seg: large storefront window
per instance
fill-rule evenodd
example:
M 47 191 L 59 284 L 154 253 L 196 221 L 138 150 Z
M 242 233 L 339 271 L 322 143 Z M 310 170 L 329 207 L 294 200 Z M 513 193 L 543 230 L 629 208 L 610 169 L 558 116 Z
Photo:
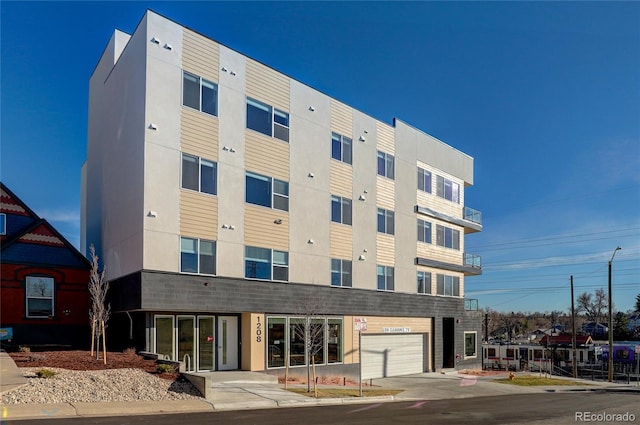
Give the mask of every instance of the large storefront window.
M 268 332 L 267 336 L 268 340 L 268 351 L 267 355 L 268 361 L 268 367 L 281 367 L 285 366 L 286 350 L 286 339 L 285 341 L 286 322 L 286 318 L 277 318 L 273 317 L 267 319 L 268 326 Z
M 315 317 L 308 320 L 303 317 L 267 317 L 267 325 L 268 329 L 267 338 L 267 368 L 285 367 L 286 363 L 287 353 L 289 357 L 289 366 L 304 366 L 313 354 L 313 360 L 316 365 L 338 363 L 343 362 L 343 318 L 335 318 Z
M 342 356 L 342 319 L 332 319 L 328 319 L 327 340 L 327 363 L 340 363 L 343 361 Z
M 325 357 L 324 353 L 325 349 L 325 341 L 326 319 L 312 319 L 310 323 L 308 335 L 309 335 L 310 342 L 307 344 L 311 353 L 313 354 L 313 362 L 316 364 L 325 364 Z
M 305 319 L 301 318 L 291 318 L 289 321 L 289 330 L 290 366 L 305 365 L 305 336 L 304 327 Z

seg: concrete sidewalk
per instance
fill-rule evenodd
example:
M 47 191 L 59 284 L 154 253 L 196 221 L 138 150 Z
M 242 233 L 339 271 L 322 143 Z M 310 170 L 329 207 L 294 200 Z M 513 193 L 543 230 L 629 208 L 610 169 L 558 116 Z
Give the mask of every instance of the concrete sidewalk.
M 480 377 L 455 373 L 429 373 L 373 380 L 372 388 L 399 389 L 404 391 L 396 395 L 379 397 L 316 399 L 284 390 L 273 376 L 261 373 L 237 371 L 203 374 L 207 379 L 207 397 L 199 400 L 188 400 L 141 402 L 27 404 L 2 405 L 1 419 L 5 420 L 78 417 L 138 415 L 166 413 L 205 412 L 231 410 L 364 403 L 373 403 L 391 401 L 418 401 L 508 395 L 529 393 L 605 390 L 610 391 L 632 391 L 640 393 L 640 389 L 633 384 L 625 385 L 594 381 L 576 380 L 578 384 L 570 386 L 536 387 L 523 387 L 492 382 L 495 376 Z M 25 384 L 25 380 L 7 353 L 0 353 L 2 361 L 2 373 L 0 379 L 3 391 Z

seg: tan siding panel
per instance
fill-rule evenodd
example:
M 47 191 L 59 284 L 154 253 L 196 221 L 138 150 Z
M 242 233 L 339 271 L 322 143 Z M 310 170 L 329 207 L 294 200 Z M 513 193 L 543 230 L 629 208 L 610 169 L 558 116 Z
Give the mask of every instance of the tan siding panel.
M 186 107 L 182 107 L 181 132 L 181 147 L 182 151 L 202 157 L 206 159 L 218 161 L 218 122 L 217 118 L 205 114 Z
M 394 180 L 388 179 L 377 175 L 377 194 L 376 203 L 378 207 L 383 208 L 394 211 L 395 209 L 395 187 Z
M 344 104 L 333 99 L 331 99 L 331 126 L 332 130 L 351 138 L 353 134 L 353 113 L 352 108 Z
M 180 232 L 183 235 L 215 240 L 217 239 L 218 198 L 213 196 L 185 190 L 181 190 L 180 195 Z
M 377 149 L 393 155 L 395 155 L 394 133 L 394 129 L 388 125 L 381 122 L 377 121 Z
M 378 233 L 376 243 L 377 253 L 376 260 L 377 264 L 384 265 L 393 266 L 395 261 L 395 240 L 394 236 L 390 235 L 382 234 Z
M 196 74 L 211 81 L 218 82 L 219 70 L 219 45 L 215 42 L 192 31 L 185 29 L 183 33 L 183 53 L 182 57 L 183 69 Z
M 287 212 L 251 205 L 246 205 L 245 210 L 244 226 L 245 236 L 245 245 L 269 248 L 285 251 L 289 251 L 289 216 Z M 273 222 L 278 219 L 282 220 L 281 225 Z
M 246 92 L 248 96 L 267 103 L 279 109 L 289 112 L 290 108 L 290 78 L 260 63 L 247 58 L 247 65 Z
M 353 171 L 352 167 L 341 162 L 332 160 L 330 163 L 330 189 L 332 194 L 344 197 L 351 199 L 353 195 Z
M 330 247 L 331 257 L 349 259 L 353 258 L 353 253 L 352 249 L 353 241 L 352 227 L 345 225 L 331 223 L 330 236 L 331 240 Z
M 282 180 L 286 181 L 290 181 L 290 169 L 289 144 L 284 142 L 272 139 L 261 134 L 250 130 L 246 130 L 246 144 L 245 165 L 247 170 L 262 174 Z

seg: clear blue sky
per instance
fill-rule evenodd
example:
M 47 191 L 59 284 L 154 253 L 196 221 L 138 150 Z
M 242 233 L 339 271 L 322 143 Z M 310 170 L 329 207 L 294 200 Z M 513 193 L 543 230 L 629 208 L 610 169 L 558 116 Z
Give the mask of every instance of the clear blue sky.
M 466 297 L 480 299 L 480 306 L 502 311 L 566 311 L 570 305 L 569 276 L 575 275 L 576 294 L 607 287 L 607 264 L 616 246 L 623 247 L 614 260 L 614 306 L 623 311 L 630 309 L 640 287 L 640 2 L 470 2 L 249 3 L 245 2 L 1 2 L 1 178 L 4 183 L 75 245 L 79 240 L 80 168 L 86 156 L 88 78 L 115 28 L 132 33 L 147 7 L 385 122 L 398 118 L 475 157 L 475 185 L 466 191 L 466 205 L 483 212 L 484 232 L 466 237 L 466 251 L 482 255 L 484 275 L 466 279 Z

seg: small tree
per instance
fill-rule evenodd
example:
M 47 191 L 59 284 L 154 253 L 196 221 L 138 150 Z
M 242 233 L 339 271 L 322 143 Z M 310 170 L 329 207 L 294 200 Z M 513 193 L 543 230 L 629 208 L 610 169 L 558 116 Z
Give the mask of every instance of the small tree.
M 90 279 L 88 287 L 91 299 L 91 305 L 89 313 L 90 322 L 92 327 L 92 343 L 91 347 L 93 355 L 94 339 L 96 342 L 96 358 L 98 358 L 101 336 L 103 339 L 104 361 L 106 365 L 106 344 L 104 332 L 106 328 L 106 324 L 110 317 L 110 305 L 106 303 L 106 298 L 109 287 L 109 283 L 105 278 L 105 270 L 100 271 L 99 266 L 99 258 L 96 254 L 94 244 L 90 244 L 90 257 L 91 264 Z
M 311 295 L 304 298 L 298 309 L 298 314 L 303 316 L 300 320 L 294 323 L 292 327 L 296 339 L 304 341 L 306 355 L 307 375 L 307 392 L 311 391 L 310 385 L 312 379 L 314 384 L 314 393 L 317 397 L 317 390 L 315 376 L 315 363 L 316 357 L 323 351 L 324 344 L 326 325 L 323 315 L 324 309 L 324 303 L 322 298 Z M 313 369 L 313 379 L 311 375 Z

